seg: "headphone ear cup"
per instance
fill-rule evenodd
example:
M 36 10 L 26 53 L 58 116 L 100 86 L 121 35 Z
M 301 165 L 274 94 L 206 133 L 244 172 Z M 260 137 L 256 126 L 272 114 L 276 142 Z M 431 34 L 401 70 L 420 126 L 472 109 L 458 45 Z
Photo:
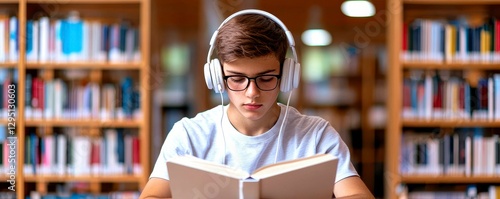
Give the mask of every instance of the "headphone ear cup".
M 295 63 L 294 66 L 295 72 L 294 70 L 293 77 L 293 84 L 292 82 L 293 89 L 294 89 L 298 88 L 300 80 L 301 66 L 301 64 L 299 63 Z
M 216 93 L 223 93 L 225 89 L 223 82 L 222 67 L 219 60 L 217 59 L 213 59 L 210 63 L 210 67 L 211 77 L 213 85 L 213 89 L 214 89 Z
M 214 88 L 214 84 L 212 80 L 212 76 L 210 70 L 211 70 L 210 67 L 211 63 L 210 62 L 206 62 L 208 63 L 205 63 L 204 68 L 204 75 L 206 84 L 208 88 L 208 89 L 212 89 Z
M 290 59 L 291 58 L 286 58 L 283 64 L 282 71 L 283 69 L 282 73 L 280 86 L 280 90 L 283 92 L 288 92 L 293 89 L 292 86 L 293 86 L 292 82 L 294 79 L 295 64 L 294 60 Z

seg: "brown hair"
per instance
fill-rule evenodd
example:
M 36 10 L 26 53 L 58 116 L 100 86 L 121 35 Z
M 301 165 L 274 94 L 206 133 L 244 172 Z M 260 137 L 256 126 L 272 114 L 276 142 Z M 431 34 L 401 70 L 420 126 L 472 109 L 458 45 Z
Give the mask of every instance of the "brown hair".
M 215 50 L 217 51 L 218 57 L 221 63 L 227 62 L 231 62 L 239 58 L 256 58 L 272 54 L 276 56 L 282 66 L 286 56 L 288 45 L 289 46 L 285 32 L 281 27 L 281 26 L 268 17 L 258 14 L 246 14 L 237 16 L 226 23 L 221 27 L 217 36 L 215 44 Z

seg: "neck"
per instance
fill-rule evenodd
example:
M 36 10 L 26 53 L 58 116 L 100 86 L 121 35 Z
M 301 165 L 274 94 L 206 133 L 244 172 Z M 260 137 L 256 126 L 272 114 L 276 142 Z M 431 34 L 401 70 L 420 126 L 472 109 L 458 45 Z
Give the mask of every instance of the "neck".
M 280 106 L 276 104 L 271 107 L 269 111 L 262 117 L 256 120 L 251 120 L 245 117 L 233 107 L 235 105 L 230 104 L 228 110 L 228 118 L 230 122 L 234 127 L 236 129 L 241 133 L 248 136 L 255 136 L 260 135 L 268 131 L 275 125 L 279 118 L 281 110 Z

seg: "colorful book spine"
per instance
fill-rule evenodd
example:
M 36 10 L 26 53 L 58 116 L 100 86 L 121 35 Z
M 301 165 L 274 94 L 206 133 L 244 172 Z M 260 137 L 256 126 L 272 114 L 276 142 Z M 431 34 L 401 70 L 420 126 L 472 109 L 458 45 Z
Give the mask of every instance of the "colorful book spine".
M 499 30 L 500 24 L 496 18 L 491 17 L 483 23 L 478 25 L 473 25 L 463 18 L 446 21 L 441 20 L 417 18 L 410 22 L 403 24 L 402 37 L 403 37 L 402 46 L 402 57 L 403 61 L 416 62 L 457 63 L 471 62 L 480 63 L 487 63 L 500 62 L 500 35 Z

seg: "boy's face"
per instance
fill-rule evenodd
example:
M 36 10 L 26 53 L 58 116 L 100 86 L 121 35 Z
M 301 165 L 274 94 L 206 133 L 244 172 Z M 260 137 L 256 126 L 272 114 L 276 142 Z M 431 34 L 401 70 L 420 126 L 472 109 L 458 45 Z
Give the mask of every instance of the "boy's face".
M 276 106 L 276 101 L 280 91 L 279 84 L 280 80 L 278 79 L 277 87 L 269 91 L 263 91 L 257 87 L 255 79 L 252 79 L 246 89 L 241 91 L 233 91 L 229 89 L 226 83 L 226 92 L 227 90 L 231 106 L 228 108 L 236 110 L 229 110 L 228 113 L 240 113 L 235 115 L 238 117 L 242 117 L 253 121 L 274 119 L 272 114 L 269 113 L 271 108 Z M 277 58 L 273 55 L 265 56 L 251 59 L 249 58 L 241 58 L 230 63 L 223 63 L 223 69 L 224 75 L 227 76 L 239 75 L 254 78 L 263 75 L 280 75 L 280 64 Z M 258 85 L 263 89 L 264 83 L 263 83 Z

